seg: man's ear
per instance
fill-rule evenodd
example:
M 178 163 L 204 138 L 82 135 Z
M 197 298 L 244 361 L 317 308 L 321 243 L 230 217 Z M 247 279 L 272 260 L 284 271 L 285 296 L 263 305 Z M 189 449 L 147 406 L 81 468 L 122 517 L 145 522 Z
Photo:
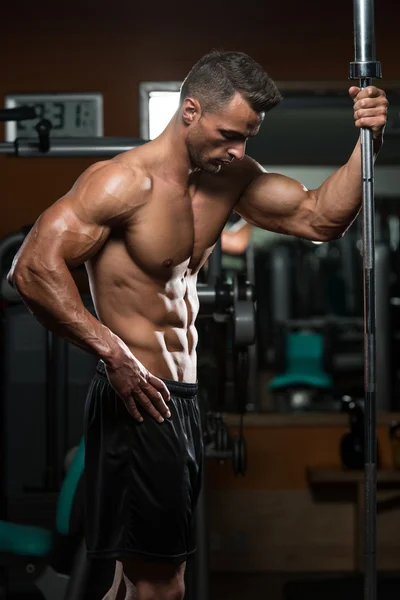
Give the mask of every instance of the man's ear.
M 184 100 L 182 107 L 182 117 L 185 124 L 188 125 L 192 124 L 194 121 L 200 117 L 201 110 L 199 102 L 195 99 L 189 97 Z

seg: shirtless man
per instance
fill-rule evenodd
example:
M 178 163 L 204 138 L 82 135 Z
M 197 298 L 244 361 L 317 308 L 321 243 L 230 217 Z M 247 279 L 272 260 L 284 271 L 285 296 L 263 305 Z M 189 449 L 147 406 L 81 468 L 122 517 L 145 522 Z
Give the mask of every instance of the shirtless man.
M 202 459 L 202 437 L 197 398 L 195 321 L 199 306 L 196 290 L 196 275 L 209 256 L 232 210 L 257 227 L 323 242 L 341 237 L 358 214 L 361 203 L 361 154 L 358 142 L 348 162 L 316 189 L 308 190 L 298 181 L 265 171 L 245 153 L 246 138 L 257 134 L 265 114 L 282 99 L 274 83 L 258 64 L 242 53 L 214 51 L 202 58 L 193 68 L 182 85 L 180 107 L 159 138 L 110 160 L 94 164 L 78 179 L 73 188 L 40 216 L 14 261 L 9 277 L 34 315 L 49 329 L 101 359 L 88 395 L 85 414 L 87 545 L 89 557 L 116 558 L 115 579 L 107 599 L 133 599 L 135 586 L 138 600 L 182 600 L 184 593 L 184 573 L 187 556 L 195 549 L 192 534 L 193 514 L 201 485 Z M 388 104 L 384 92 L 373 86 L 365 89 L 350 87 L 356 127 L 372 127 L 376 153 L 381 145 Z M 85 310 L 69 269 L 85 262 L 98 319 Z

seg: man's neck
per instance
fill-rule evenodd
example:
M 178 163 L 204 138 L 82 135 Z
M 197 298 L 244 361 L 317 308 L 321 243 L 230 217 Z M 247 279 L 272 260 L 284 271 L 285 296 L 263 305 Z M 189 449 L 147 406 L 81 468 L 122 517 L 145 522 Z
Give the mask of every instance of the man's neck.
M 173 119 L 163 133 L 157 138 L 153 142 L 155 148 L 157 148 L 157 155 L 162 167 L 160 175 L 182 187 L 188 188 L 192 174 L 198 170 L 191 164 L 184 136 Z

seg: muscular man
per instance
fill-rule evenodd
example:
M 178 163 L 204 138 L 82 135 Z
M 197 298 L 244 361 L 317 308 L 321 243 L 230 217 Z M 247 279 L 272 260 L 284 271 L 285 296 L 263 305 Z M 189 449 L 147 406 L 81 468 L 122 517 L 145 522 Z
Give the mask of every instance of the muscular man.
M 246 139 L 257 134 L 266 113 L 281 100 L 275 84 L 259 65 L 243 53 L 212 51 L 193 67 L 182 86 L 179 108 L 163 133 L 155 140 L 110 160 L 95 164 L 82 174 L 70 191 L 40 216 L 14 261 L 9 277 L 34 315 L 48 328 L 101 359 L 88 395 L 85 414 L 87 546 L 89 556 L 114 558 L 117 562 L 114 584 L 106 598 L 133 598 L 135 586 L 138 600 L 179 600 L 183 599 L 185 561 L 194 548 L 192 533 L 193 514 L 201 485 L 202 437 L 197 400 L 195 321 L 199 306 L 196 290 L 196 275 L 209 256 L 232 210 L 257 227 L 315 240 L 329 240 L 341 237 L 359 212 L 361 200 L 361 162 L 359 142 L 347 162 L 316 189 L 308 190 L 299 182 L 278 174 L 267 173 L 245 153 Z M 350 87 L 356 127 L 372 127 L 376 153 L 381 145 L 388 103 L 382 90 L 372 86 L 362 90 Z M 98 318 L 94 318 L 84 307 L 69 269 L 85 262 Z

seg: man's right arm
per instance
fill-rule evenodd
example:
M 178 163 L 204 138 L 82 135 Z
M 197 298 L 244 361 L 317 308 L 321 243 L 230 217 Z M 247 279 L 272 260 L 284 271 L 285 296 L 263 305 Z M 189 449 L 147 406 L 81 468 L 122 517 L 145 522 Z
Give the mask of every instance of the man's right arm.
M 78 180 L 70 192 L 46 210 L 38 219 L 15 258 L 8 278 L 9 282 L 17 289 L 28 308 L 45 327 L 76 345 L 104 360 L 108 364 L 113 367 L 125 350 L 122 341 L 96 319 L 84 306 L 70 271 L 74 267 L 84 263 L 100 249 L 108 237 L 116 214 L 119 222 L 132 213 L 132 205 L 125 200 L 126 190 L 132 187 L 132 172 L 126 172 L 126 168 L 114 163 L 98 163 L 87 170 Z
M 139 422 L 144 421 L 138 409 L 139 404 L 155 419 L 162 422 L 163 416 L 171 416 L 165 401 L 169 401 L 169 393 L 163 381 L 154 376 L 136 359 L 123 341 L 95 318 L 84 306 L 70 271 L 74 267 L 82 264 L 98 252 L 107 239 L 113 226 L 123 226 L 144 201 L 140 183 L 131 169 L 119 163 L 98 163 L 91 167 L 80 177 L 71 191 L 43 213 L 34 225 L 16 256 L 8 277 L 9 282 L 17 289 L 28 308 L 45 327 L 72 343 L 93 354 L 105 362 L 109 382 L 124 402 L 131 415 Z

